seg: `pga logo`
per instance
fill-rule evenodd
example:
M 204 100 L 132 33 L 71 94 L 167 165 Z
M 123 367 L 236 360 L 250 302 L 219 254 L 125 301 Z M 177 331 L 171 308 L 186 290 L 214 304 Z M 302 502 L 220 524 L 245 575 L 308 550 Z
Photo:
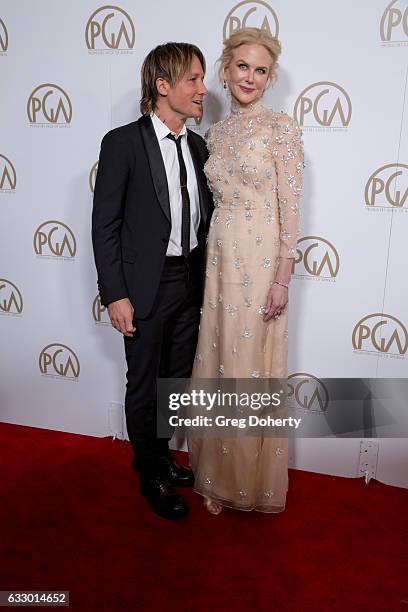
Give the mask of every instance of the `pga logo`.
M 0 154 L 0 192 L 5 193 L 12 193 L 15 191 L 17 182 L 17 175 L 16 170 L 12 162 L 4 155 Z
M 323 413 L 327 411 L 329 400 L 328 390 L 322 381 L 318 378 L 311 374 L 303 372 L 299 372 L 289 375 L 287 381 L 287 394 L 288 402 L 293 403 L 295 407 L 300 408 L 309 412 Z
M 352 333 L 352 345 L 355 351 L 374 352 L 385 354 L 400 356 L 404 356 L 408 347 L 408 334 L 405 325 L 397 318 L 391 315 L 383 313 L 374 313 L 366 315 L 355 326 Z
M 58 85 L 48 83 L 40 85 L 33 90 L 28 99 L 27 104 L 27 115 L 31 125 L 39 124 L 70 125 L 72 118 L 72 103 L 67 93 Z
M 279 24 L 277 16 L 275 12 L 271 6 L 262 0 L 244 0 L 233 7 L 228 14 L 224 22 L 223 33 L 224 41 L 228 38 L 235 32 L 243 28 L 250 27 L 256 27 L 266 31 L 273 36 L 278 37 L 279 31 Z
M 71 259 L 75 257 L 77 248 L 75 236 L 71 229 L 65 224 L 59 221 L 50 220 L 42 223 L 35 232 L 34 237 L 34 248 L 36 255 L 44 257 L 58 257 L 67 259 Z
M 408 200 L 408 165 L 400 163 L 387 164 L 376 169 L 369 178 L 365 187 L 365 203 L 367 207 L 374 208 L 403 208 Z
M 340 266 L 340 259 L 337 250 L 332 243 L 322 237 L 314 236 L 305 236 L 298 241 L 296 252 L 296 256 L 293 263 L 293 271 L 296 276 L 305 277 L 312 277 L 326 279 L 333 279 L 337 276 Z
M 381 18 L 380 25 L 380 37 L 382 42 L 408 42 L 408 6 L 406 0 L 392 0 L 387 6 Z
M 16 315 L 20 315 L 23 310 L 23 300 L 22 295 L 20 291 L 17 286 L 10 281 L 6 279 L 0 279 L 0 312 L 5 314 Z
M 133 22 L 128 13 L 116 6 L 107 5 L 101 7 L 92 13 L 86 25 L 85 36 L 86 47 L 91 51 L 98 50 L 133 50 L 135 42 L 135 28 Z
M 320 81 L 307 86 L 300 94 L 295 102 L 294 113 L 294 117 L 302 127 L 345 128 L 349 126 L 352 114 L 352 106 L 350 97 L 344 88 L 334 82 L 326 81 Z
M 42 375 L 55 378 L 55 377 L 70 380 L 77 380 L 80 373 L 80 363 L 78 358 L 74 351 L 69 347 L 63 344 L 55 343 L 51 343 L 44 347 L 40 353 L 38 361 L 40 371 Z

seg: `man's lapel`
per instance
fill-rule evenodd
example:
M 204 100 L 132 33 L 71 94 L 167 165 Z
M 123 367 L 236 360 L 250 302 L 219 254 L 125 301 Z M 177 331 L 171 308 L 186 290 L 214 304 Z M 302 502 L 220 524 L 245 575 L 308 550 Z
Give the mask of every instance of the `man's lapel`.
M 171 219 L 169 195 L 168 186 L 165 168 L 160 148 L 151 119 L 148 115 L 144 115 L 139 120 L 140 129 L 146 152 L 148 159 L 155 191 L 161 207 L 170 224 Z
M 197 182 L 199 196 L 201 219 L 205 227 L 206 227 L 208 212 L 208 196 L 207 185 L 198 148 L 190 134 L 188 129 L 188 136 L 187 140 L 192 158 L 194 164 Z

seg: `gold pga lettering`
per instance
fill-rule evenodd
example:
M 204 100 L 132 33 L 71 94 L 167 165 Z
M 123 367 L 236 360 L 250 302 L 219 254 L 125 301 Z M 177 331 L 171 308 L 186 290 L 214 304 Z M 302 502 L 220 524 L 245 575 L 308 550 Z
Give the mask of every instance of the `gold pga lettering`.
M 69 258 L 74 258 L 76 253 L 76 239 L 71 229 L 62 222 L 52 220 L 45 222 L 38 227 L 34 235 L 34 249 L 37 255 L 42 256 L 49 256 Z
M 0 191 L 15 191 L 16 187 L 17 178 L 16 171 L 12 162 L 5 156 L 0 153 Z
M 107 313 L 107 308 L 101 304 L 99 293 L 95 298 L 93 302 L 92 310 L 94 321 L 97 323 L 105 325 L 107 324 L 110 325 L 110 320 L 102 321 L 103 315 L 103 314 Z
M 348 94 L 343 87 L 333 82 L 325 81 L 320 81 L 312 84 L 305 88 L 297 98 L 294 109 L 294 116 L 301 126 L 310 127 L 314 125 L 322 127 L 348 127 L 351 119 L 352 109 L 351 100 Z M 308 121 L 307 126 L 304 120 Z
M 297 246 L 297 255 L 293 261 L 292 272 L 299 276 L 304 276 L 307 274 L 314 277 L 331 278 L 335 278 L 338 274 L 340 263 L 339 255 L 334 245 L 324 238 L 316 236 L 307 236 L 300 239 Z M 303 272 L 302 267 L 306 273 Z
M 279 24 L 277 16 L 275 12 L 269 4 L 261 0 L 249 1 L 251 0 L 244 0 L 233 7 L 227 16 L 224 23 L 223 32 L 224 41 L 236 31 L 246 27 L 257 27 L 268 32 L 270 35 L 278 37 L 279 31 Z
M 310 374 L 302 372 L 290 374 L 287 381 L 287 395 L 288 399 L 293 398 L 299 407 L 310 412 L 316 412 L 320 413 L 326 411 L 329 403 L 329 397 L 327 389 L 321 380 Z
M 373 313 L 362 318 L 354 327 L 352 337 L 352 344 L 354 349 L 358 351 L 376 352 L 404 356 L 408 347 L 408 335 L 406 327 L 400 320 L 393 316 L 383 313 Z
M 133 49 L 135 42 L 135 30 L 133 22 L 129 15 L 122 9 L 116 6 L 106 5 L 96 10 L 90 17 L 87 23 L 85 34 L 86 45 L 89 50 L 95 50 L 97 42 L 103 48 L 113 50 Z M 119 46 L 123 40 L 123 47 Z
M 0 52 L 6 53 L 8 49 L 8 32 L 5 24 L 3 20 L 0 17 Z
M 5 279 L 0 279 L 0 311 L 7 314 L 21 314 L 23 309 L 23 299 L 21 293 L 15 284 Z
M 376 170 L 369 178 L 365 187 L 365 202 L 366 206 L 372 207 L 376 206 L 381 207 L 387 207 L 402 208 L 406 203 L 408 196 L 408 165 L 399 163 L 395 163 L 382 166 Z
M 72 105 L 69 96 L 62 88 L 57 85 L 48 83 L 40 85 L 30 94 L 27 104 L 27 114 L 31 124 L 70 124 L 72 117 Z
M 404 2 L 401 0 L 392 0 L 387 6 L 382 16 L 380 24 L 380 36 L 382 41 L 386 42 L 390 42 L 394 36 L 405 38 L 408 43 L 408 6 L 404 6 Z M 397 42 L 404 42 L 403 39 Z
M 70 379 L 78 379 L 80 371 L 80 364 L 78 358 L 72 349 L 65 345 L 56 343 L 51 343 L 42 350 L 39 356 L 39 367 L 42 374 L 46 376 L 54 376 Z

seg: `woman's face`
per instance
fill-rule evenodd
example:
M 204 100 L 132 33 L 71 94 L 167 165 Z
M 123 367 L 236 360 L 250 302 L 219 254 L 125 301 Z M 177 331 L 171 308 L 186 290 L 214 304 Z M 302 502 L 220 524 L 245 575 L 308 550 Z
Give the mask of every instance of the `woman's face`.
M 264 90 L 268 83 L 273 61 L 269 52 L 263 45 L 255 44 L 244 44 L 233 50 L 233 57 L 229 66 L 224 69 L 224 77 L 232 96 L 232 98 L 242 106 L 246 106 L 259 100 L 262 96 Z

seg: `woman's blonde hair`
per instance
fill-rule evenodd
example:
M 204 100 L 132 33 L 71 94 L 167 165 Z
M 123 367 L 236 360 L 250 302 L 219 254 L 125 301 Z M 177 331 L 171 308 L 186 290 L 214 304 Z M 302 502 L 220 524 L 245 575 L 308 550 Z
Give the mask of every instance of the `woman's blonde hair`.
M 272 36 L 266 31 L 262 29 L 253 27 L 239 30 L 233 33 L 228 39 L 224 40 L 224 47 L 221 55 L 218 60 L 219 66 L 218 74 L 222 82 L 224 79 L 224 71 L 230 64 L 233 58 L 234 50 L 245 44 L 256 44 L 264 46 L 270 54 L 273 61 L 269 73 L 269 84 L 274 84 L 276 81 L 276 71 L 278 64 L 277 60 L 281 52 L 281 45 L 279 39 Z
M 156 81 L 159 78 L 163 78 L 172 86 L 179 82 L 184 75 L 189 69 L 194 55 L 198 58 L 205 74 L 206 66 L 204 57 L 200 49 L 193 44 L 187 43 L 170 42 L 158 46 L 149 52 L 143 63 L 141 72 L 142 90 L 140 109 L 142 114 L 150 113 L 155 108 L 159 95 L 157 90 Z

